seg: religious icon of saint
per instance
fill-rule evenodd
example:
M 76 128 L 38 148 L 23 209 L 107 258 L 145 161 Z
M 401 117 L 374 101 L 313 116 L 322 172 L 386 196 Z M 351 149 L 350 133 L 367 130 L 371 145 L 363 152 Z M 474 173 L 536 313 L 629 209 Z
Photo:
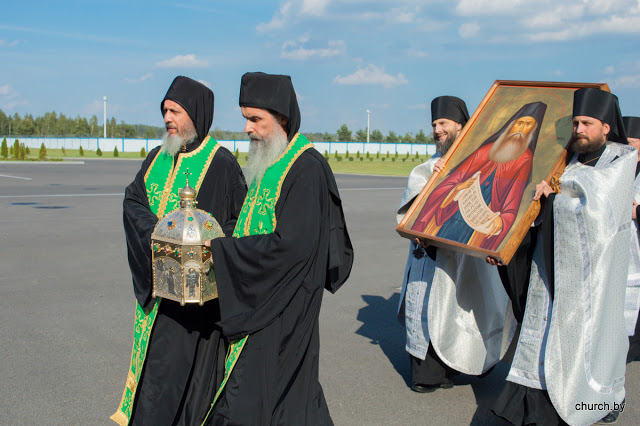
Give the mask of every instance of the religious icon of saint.
M 523 106 L 503 125 L 501 129 L 486 140 L 483 144 L 456 167 L 450 173 L 430 194 L 412 227 L 413 230 L 488 250 L 496 250 L 510 229 L 516 219 L 524 191 L 531 178 L 533 158 L 539 134 L 547 107 L 544 102 L 534 102 Z

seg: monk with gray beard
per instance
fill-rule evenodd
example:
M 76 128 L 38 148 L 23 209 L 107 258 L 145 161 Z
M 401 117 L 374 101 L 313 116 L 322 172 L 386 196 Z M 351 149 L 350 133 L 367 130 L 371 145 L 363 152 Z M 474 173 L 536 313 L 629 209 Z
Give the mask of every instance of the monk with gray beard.
M 136 303 L 136 330 L 144 329 L 143 333 L 134 334 L 132 363 L 127 375 L 126 387 L 120 406 L 111 419 L 122 425 L 156 425 L 165 424 L 184 425 L 201 424 L 213 400 L 215 392 L 222 380 L 227 345 L 220 328 L 220 307 L 217 300 L 208 301 L 202 306 L 181 306 L 176 302 L 152 297 L 151 234 L 159 218 L 177 208 L 178 192 L 186 183 L 185 171 L 190 173 L 189 183 L 197 192 L 198 208 L 210 213 L 230 236 L 246 194 L 246 187 L 242 172 L 234 156 L 207 134 L 213 121 L 214 95 L 209 88 L 187 77 L 179 76 L 174 80 L 160 105 L 166 129 L 162 145 L 151 150 L 134 180 L 126 189 L 123 205 L 128 257 Z
M 273 132 L 266 134 L 262 138 L 257 132 L 251 132 L 247 134 L 250 138 L 250 145 L 247 163 L 244 170 L 247 182 L 250 184 L 256 179 L 260 179 L 266 170 L 286 149 L 289 143 L 284 133 L 280 132 Z
M 168 129 L 176 129 L 175 124 L 167 124 L 166 129 L 162 137 L 161 152 L 172 157 L 173 157 L 182 149 L 193 142 L 197 139 L 197 134 L 195 128 L 192 123 L 189 121 L 185 123 L 184 128 L 181 133 L 171 134 Z
M 210 241 L 222 316 L 221 327 L 230 344 L 225 375 L 228 379 L 219 390 L 205 425 L 237 424 L 242 425 L 331 425 L 332 421 L 319 378 L 319 316 L 324 290 L 336 292 L 349 275 L 354 257 L 346 227 L 337 186 L 327 161 L 299 131 L 301 116 L 290 76 L 248 73 L 242 77 L 239 102 L 251 143 L 246 173 L 249 190 L 232 237 L 218 238 Z

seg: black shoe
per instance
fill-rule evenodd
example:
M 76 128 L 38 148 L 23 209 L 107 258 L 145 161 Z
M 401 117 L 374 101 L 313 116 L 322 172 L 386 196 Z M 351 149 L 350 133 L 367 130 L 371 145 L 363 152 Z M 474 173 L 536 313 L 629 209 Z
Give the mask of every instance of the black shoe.
M 593 424 L 612 424 L 616 423 L 618 419 L 620 414 L 620 410 L 612 410 L 612 411 L 608 413 L 608 414 L 598 421 Z
M 411 388 L 414 392 L 423 393 L 431 393 L 439 389 L 449 389 L 453 387 L 453 383 L 448 382 L 446 383 L 437 384 L 429 385 L 416 383 L 412 384 Z

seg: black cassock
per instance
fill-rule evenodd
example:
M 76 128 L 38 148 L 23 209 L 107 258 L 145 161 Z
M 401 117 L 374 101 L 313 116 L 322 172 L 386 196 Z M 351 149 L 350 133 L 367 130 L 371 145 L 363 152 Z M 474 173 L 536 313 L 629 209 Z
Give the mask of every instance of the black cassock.
M 340 199 L 333 175 L 324 158 L 313 148 L 300 155 L 285 178 L 280 197 L 275 207 L 277 222 L 274 233 L 236 238 L 220 238 L 212 241 L 212 256 L 218 284 L 222 329 L 226 339 L 233 340 L 250 335 L 225 388 L 207 424 L 267 425 L 271 424 L 298 425 L 333 424 L 318 377 L 319 355 L 319 317 L 324 287 L 334 293 L 350 274 L 353 258 L 353 251 L 346 228 Z
M 224 357 L 227 346 L 221 334 L 219 305 L 217 300 L 210 301 L 201 306 L 190 305 L 182 306 L 172 300 L 162 300 L 151 336 L 144 368 L 138 386 L 130 425 L 162 425 L 177 424 L 190 425 L 202 422 L 224 373 Z M 150 152 L 132 183 L 126 188 L 124 203 L 124 225 L 135 296 L 141 306 L 147 307 L 151 302 L 152 280 L 150 237 L 158 218 L 150 209 L 145 187 L 144 176 L 160 147 Z M 241 169 L 232 154 L 225 147 L 220 147 L 211 162 L 197 195 L 197 208 L 211 213 L 223 228 L 225 235 L 231 235 L 246 193 L 246 187 Z M 187 153 L 199 147 L 199 143 L 192 143 L 187 148 Z

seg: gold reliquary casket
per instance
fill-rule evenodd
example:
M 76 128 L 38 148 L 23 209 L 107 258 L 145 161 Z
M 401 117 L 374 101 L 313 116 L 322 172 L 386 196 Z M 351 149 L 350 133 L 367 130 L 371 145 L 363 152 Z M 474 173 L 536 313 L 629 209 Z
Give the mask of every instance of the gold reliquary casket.
M 187 303 L 198 303 L 202 305 L 206 302 L 218 297 L 217 287 L 211 257 L 210 249 L 203 245 L 205 241 L 224 236 L 223 232 L 219 224 L 209 213 L 196 208 L 196 191 L 190 187 L 187 179 L 186 186 L 179 191 L 180 201 L 180 208 L 166 215 L 157 223 L 151 236 L 153 279 L 153 297 L 160 297 L 176 301 L 183 305 Z

